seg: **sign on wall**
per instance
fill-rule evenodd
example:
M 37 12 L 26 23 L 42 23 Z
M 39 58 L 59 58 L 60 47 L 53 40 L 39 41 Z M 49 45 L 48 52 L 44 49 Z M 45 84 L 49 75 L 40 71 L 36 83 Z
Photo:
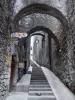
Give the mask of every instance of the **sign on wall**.
M 22 38 L 27 37 L 27 33 L 26 32 L 22 33 L 24 32 L 13 32 L 11 35 L 12 38 L 16 38 L 14 37 L 18 38 Z
M 11 53 L 9 51 L 6 57 L 6 62 L 5 62 L 7 66 L 8 64 L 9 68 L 11 64 Z

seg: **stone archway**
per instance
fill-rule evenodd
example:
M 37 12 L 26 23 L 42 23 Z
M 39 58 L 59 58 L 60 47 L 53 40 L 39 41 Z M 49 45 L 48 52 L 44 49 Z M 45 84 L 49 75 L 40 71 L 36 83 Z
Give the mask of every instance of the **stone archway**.
M 50 64 L 50 70 L 52 66 L 51 65 L 52 65 L 51 58 L 51 38 L 53 38 L 56 43 L 58 52 L 60 48 L 59 43 L 59 41 L 55 35 L 53 34 L 51 30 L 43 26 L 37 26 L 33 28 L 26 33 L 28 33 L 28 37 L 31 37 L 31 34 L 32 36 L 34 32 L 38 31 L 42 31 L 47 33 L 48 35 L 49 45 L 50 43 L 49 48 L 49 54 Z M 39 35 L 41 34 L 37 34 L 35 35 Z
M 28 6 L 20 10 L 20 11 L 15 17 L 13 21 L 14 23 L 15 32 L 16 30 L 16 28 L 19 23 L 18 23 L 20 19 L 24 17 L 25 16 L 36 13 L 45 14 L 50 15 L 54 17 L 60 21 L 64 28 L 68 25 L 67 22 L 67 21 L 64 15 L 57 9 L 51 6 L 49 6 L 45 4 L 32 4 Z
M 50 29 L 43 26 L 37 26 L 33 28 L 26 33 L 28 33 L 28 37 L 29 36 L 33 33 L 37 31 L 41 31 L 39 30 L 46 32 L 48 34 L 49 38 L 50 38 L 50 37 L 54 39 L 57 45 L 57 46 L 58 51 L 60 47 L 59 44 L 59 40 L 57 38 Z

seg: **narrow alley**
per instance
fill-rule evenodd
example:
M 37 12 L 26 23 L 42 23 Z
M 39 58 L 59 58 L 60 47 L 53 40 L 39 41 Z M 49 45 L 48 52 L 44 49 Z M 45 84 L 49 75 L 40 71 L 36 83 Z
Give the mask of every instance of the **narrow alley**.
M 75 100 L 75 1 L 73 0 L 0 0 L 0 100 Z

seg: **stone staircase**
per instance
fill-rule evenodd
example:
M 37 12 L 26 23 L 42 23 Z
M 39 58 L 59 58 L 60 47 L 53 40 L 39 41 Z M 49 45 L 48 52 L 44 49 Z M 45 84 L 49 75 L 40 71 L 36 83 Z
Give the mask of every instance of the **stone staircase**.
M 31 78 L 29 89 L 29 93 L 28 96 L 29 94 L 28 100 L 56 100 L 56 99 L 50 86 L 41 68 L 40 68 L 35 65 L 33 65 L 32 73 Z

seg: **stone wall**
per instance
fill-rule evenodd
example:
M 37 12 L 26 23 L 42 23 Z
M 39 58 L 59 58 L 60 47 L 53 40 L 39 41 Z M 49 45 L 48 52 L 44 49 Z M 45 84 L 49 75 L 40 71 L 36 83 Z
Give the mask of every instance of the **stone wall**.
M 71 44 L 69 49 L 73 48 L 72 49 L 72 52 L 70 49 L 71 53 L 70 51 L 69 56 L 73 55 L 72 56 L 71 60 L 72 64 L 72 68 L 68 69 L 70 70 L 70 74 L 73 80 L 72 81 L 72 88 L 75 94 L 75 1 L 73 0 L 67 0 L 67 10 L 68 16 L 67 17 L 69 25 L 69 36 L 71 39 Z M 68 38 L 68 40 L 69 40 L 69 39 Z
M 55 45 L 56 45 L 53 41 L 52 46 L 53 44 L 52 50 L 53 48 L 52 55 L 53 67 L 53 71 L 60 79 L 71 91 L 75 93 L 75 61 L 74 57 L 75 59 L 74 55 L 75 57 L 74 50 L 74 37 L 75 33 L 74 30 L 75 32 L 74 25 L 74 18 L 75 20 L 74 16 L 75 8 L 74 10 L 75 6 L 75 2 L 72 0 L 67 0 L 66 5 L 66 11 L 67 15 L 65 17 L 67 18 L 68 24 L 68 28 L 67 26 L 65 31 L 64 29 L 59 36 L 58 38 L 60 43 L 60 50 L 61 51 L 57 52 L 57 49 Z
M 10 14 L 11 16 L 10 9 L 10 5 L 11 7 L 10 2 L 11 1 L 5 0 L 0 0 L 0 100 L 5 100 L 3 99 L 7 96 L 9 89 L 9 85 L 10 73 L 10 69 L 8 65 L 7 67 L 5 63 L 6 61 L 6 57 L 10 51 L 10 41 L 9 37 L 10 29 L 10 19 L 11 21 Z
M 42 63 L 44 63 L 42 65 L 50 69 L 50 63 L 49 56 L 49 52 L 51 52 L 49 49 L 48 34 L 46 32 L 45 34 L 45 38 L 43 42 L 43 54 L 42 61 L 43 59 Z

